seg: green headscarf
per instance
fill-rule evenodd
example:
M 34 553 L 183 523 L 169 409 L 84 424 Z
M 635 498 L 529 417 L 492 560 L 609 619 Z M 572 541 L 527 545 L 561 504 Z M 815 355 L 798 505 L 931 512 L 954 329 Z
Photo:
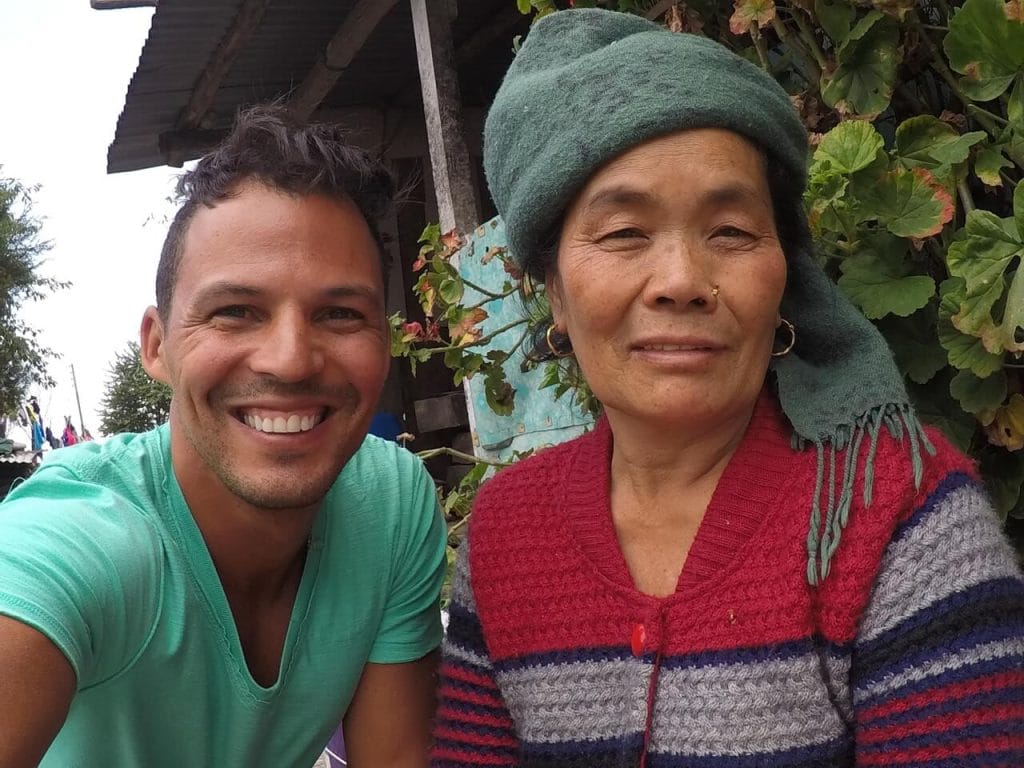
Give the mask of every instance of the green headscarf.
M 707 38 L 671 32 L 643 18 L 594 8 L 556 12 L 537 21 L 508 71 L 486 119 L 484 140 L 484 164 L 489 188 L 506 227 L 512 257 L 533 254 L 587 180 L 605 162 L 648 139 L 684 129 L 727 128 L 747 138 L 774 157 L 802 189 L 807 175 L 807 134 L 785 91 L 768 73 Z M 880 333 L 841 294 L 815 262 L 809 240 L 787 253 L 789 277 L 780 312 L 796 327 L 797 343 L 789 355 L 773 360 L 780 403 L 794 430 L 794 449 L 816 449 L 818 460 L 818 480 L 808 527 L 808 581 L 815 585 L 825 578 L 850 511 L 856 477 L 862 477 L 865 506 L 871 503 L 874 453 L 883 426 L 897 439 L 906 441 L 912 457 L 915 484 L 921 484 L 922 450 L 934 451 L 913 411 L 890 351 Z

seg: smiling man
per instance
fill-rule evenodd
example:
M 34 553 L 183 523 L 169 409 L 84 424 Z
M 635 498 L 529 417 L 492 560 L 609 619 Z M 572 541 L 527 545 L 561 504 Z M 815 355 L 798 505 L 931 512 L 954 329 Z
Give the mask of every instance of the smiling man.
M 31 766 L 310 766 L 342 719 L 351 766 L 377 768 L 426 765 L 439 625 L 438 596 L 444 569 L 445 532 L 430 477 L 410 452 L 366 434 L 389 363 L 381 244 L 373 222 L 392 205 L 392 180 L 385 169 L 362 152 L 346 146 L 333 127 L 296 125 L 280 109 L 263 107 L 243 113 L 224 145 L 201 161 L 178 185 L 184 202 L 169 230 L 156 280 L 157 306 L 147 309 L 141 327 L 142 360 L 147 372 L 174 390 L 169 423 L 151 432 L 60 451 L 0 506 L 0 768 Z

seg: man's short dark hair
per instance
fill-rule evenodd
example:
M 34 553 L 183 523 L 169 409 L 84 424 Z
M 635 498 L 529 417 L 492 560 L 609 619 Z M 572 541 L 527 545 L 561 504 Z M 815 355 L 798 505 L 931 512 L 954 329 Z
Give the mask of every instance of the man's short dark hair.
M 295 120 L 281 105 L 259 105 L 241 111 L 231 132 L 219 147 L 201 159 L 194 169 L 183 174 L 176 187 L 176 197 L 182 203 L 170 226 L 162 249 L 156 277 L 157 310 L 164 319 L 169 313 L 189 223 L 201 206 L 213 207 L 217 202 L 233 197 L 242 181 L 255 181 L 272 189 L 296 195 L 321 194 L 331 198 L 352 201 L 362 214 L 379 249 L 385 281 L 387 273 L 387 255 L 376 222 L 390 211 L 395 201 L 395 181 L 386 166 L 366 151 L 348 144 L 338 126 L 326 123 L 305 123 Z

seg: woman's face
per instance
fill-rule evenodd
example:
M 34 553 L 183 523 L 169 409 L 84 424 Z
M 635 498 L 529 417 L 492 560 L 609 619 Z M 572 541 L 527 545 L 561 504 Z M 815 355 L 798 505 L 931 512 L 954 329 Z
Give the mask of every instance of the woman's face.
M 609 415 L 698 428 L 740 416 L 754 405 L 765 378 L 786 280 L 786 262 L 777 234 L 763 159 L 753 145 L 733 132 L 715 128 L 680 132 L 645 142 L 617 157 L 594 174 L 569 207 L 562 230 L 556 270 L 546 281 L 556 326 L 568 333 L 584 376 Z

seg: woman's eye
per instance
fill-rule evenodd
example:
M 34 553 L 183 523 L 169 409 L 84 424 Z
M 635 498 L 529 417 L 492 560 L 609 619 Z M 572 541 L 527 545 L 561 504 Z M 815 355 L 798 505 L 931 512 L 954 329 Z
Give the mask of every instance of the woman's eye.
M 645 237 L 644 233 L 640 230 L 636 228 L 622 228 L 605 234 L 601 239 L 605 240 L 609 239 L 618 240 L 641 239 Z
M 734 226 L 723 226 L 714 231 L 713 236 L 728 239 L 748 239 L 752 237 L 750 233 L 744 230 Z

